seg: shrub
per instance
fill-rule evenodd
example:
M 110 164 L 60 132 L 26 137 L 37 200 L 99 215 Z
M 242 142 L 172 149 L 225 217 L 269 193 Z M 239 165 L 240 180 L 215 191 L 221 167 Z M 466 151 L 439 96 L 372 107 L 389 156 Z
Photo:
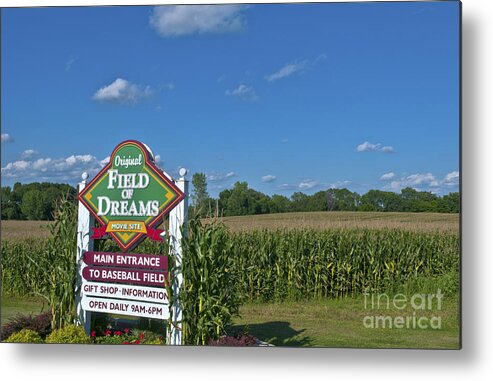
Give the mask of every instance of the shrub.
M 109 330 L 106 330 L 103 335 L 97 337 L 95 331 L 90 335 L 94 337 L 95 342 L 99 344 L 138 344 L 145 344 L 164 345 L 165 341 L 163 337 L 153 332 L 149 331 L 139 330 L 135 329 L 131 331 L 128 329 L 122 330 L 124 331 L 118 330 L 113 331 Z
M 209 340 L 208 345 L 211 346 L 237 346 L 241 347 L 246 346 L 257 346 L 257 340 L 252 336 L 248 334 L 241 333 L 233 336 L 223 336 L 216 340 Z
M 32 330 L 28 329 L 23 329 L 18 332 L 16 332 L 9 336 L 5 341 L 7 343 L 43 343 L 42 339 L 38 333 Z
M 84 329 L 80 326 L 69 325 L 59 329 L 54 330 L 51 334 L 46 337 L 46 343 L 55 343 L 86 344 L 92 342 L 90 337 L 85 333 Z
M 162 336 L 157 333 L 151 331 L 145 330 L 134 329 L 131 333 L 133 337 L 133 342 L 139 341 L 141 345 L 142 344 L 146 344 L 163 345 L 165 344 L 165 340 Z
M 36 316 L 19 314 L 8 323 L 3 326 L 0 335 L 0 341 L 4 341 L 6 339 L 14 333 L 18 332 L 25 328 L 29 329 L 39 334 L 41 338 L 45 338 L 51 331 L 51 313 L 47 312 Z

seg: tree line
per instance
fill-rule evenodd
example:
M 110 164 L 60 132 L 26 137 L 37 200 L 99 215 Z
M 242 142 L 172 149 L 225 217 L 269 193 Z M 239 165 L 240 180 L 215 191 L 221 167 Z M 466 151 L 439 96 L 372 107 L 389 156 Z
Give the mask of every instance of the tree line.
M 215 216 L 233 216 L 293 212 L 328 211 L 369 211 L 392 212 L 425 212 L 458 213 L 460 209 L 460 194 L 456 192 L 441 196 L 425 191 L 418 191 L 410 187 L 402 189 L 400 194 L 387 191 L 371 190 L 362 195 L 344 188 L 323 190 L 312 195 L 296 192 L 289 197 L 277 194 L 270 196 L 250 188 L 247 182 L 236 182 L 231 189 L 226 189 L 219 193 L 217 198 L 210 197 L 207 188 L 206 174 L 202 173 L 195 173 L 192 178 L 193 192 L 189 214 L 202 217 Z M 77 193 L 75 188 L 67 184 L 60 184 L 44 182 L 27 184 L 15 183 L 13 187 L 2 187 L 0 192 L 1 208 L 1 219 L 6 220 L 10 219 L 21 220 L 52 220 L 56 201 L 63 195 L 67 195 L 74 200 Z
M 277 194 L 269 196 L 253 189 L 249 188 L 247 182 L 236 182 L 232 188 L 221 191 L 218 198 L 213 198 L 209 196 L 207 189 L 206 175 L 202 173 L 194 173 L 192 180 L 193 190 L 191 212 L 203 217 L 212 216 L 235 216 L 273 213 L 296 212 L 325 211 L 368 211 L 391 212 L 421 212 L 460 213 L 460 195 L 457 191 L 441 196 L 425 191 L 418 191 L 409 187 L 402 189 L 400 194 L 394 192 L 377 190 L 371 190 L 362 195 L 344 188 L 340 189 L 334 188 L 320 191 L 312 195 L 296 192 L 289 197 Z
M 1 216 L 2 220 L 53 220 L 53 216 L 56 201 L 66 194 L 69 198 L 74 199 L 77 192 L 75 188 L 67 184 L 60 184 L 44 182 L 40 184 L 39 182 L 27 184 L 15 183 L 13 187 L 1 187 L 0 193 L 1 209 Z

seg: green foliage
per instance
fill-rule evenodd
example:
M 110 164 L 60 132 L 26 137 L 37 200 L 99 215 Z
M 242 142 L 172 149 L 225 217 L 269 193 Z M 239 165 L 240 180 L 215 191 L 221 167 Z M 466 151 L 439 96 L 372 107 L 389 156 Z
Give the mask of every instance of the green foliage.
M 39 268 L 42 281 L 36 294 L 40 295 L 49 303 L 52 316 L 52 329 L 60 328 L 74 321 L 75 315 L 76 258 L 77 211 L 75 203 L 65 197 L 57 202 L 55 213 L 55 222 L 49 226 L 51 235 L 47 242 L 47 246 L 42 256 L 35 253 L 26 254 L 30 261 Z
M 67 184 L 58 184 L 57 183 L 38 183 L 24 184 L 16 183 L 12 189 L 9 187 L 2 187 L 0 192 L 1 206 L 1 218 L 5 220 L 11 219 L 48 220 L 53 220 L 53 214 L 57 200 L 65 196 L 70 199 L 74 199 L 76 194 L 76 189 Z
M 192 180 L 193 191 L 192 195 L 193 207 L 193 215 L 200 217 L 210 216 L 211 212 L 211 207 L 210 202 L 211 200 L 207 191 L 207 187 L 206 176 L 204 173 L 194 173 Z
M 148 345 L 165 345 L 165 339 L 160 335 L 151 331 L 134 329 L 130 330 L 127 329 L 122 331 L 118 330 L 113 331 L 107 330 L 103 335 L 94 337 L 93 339 L 95 343 L 100 344 L 111 344 L 116 345 L 125 344 Z
M 236 286 L 238 277 L 238 268 L 235 264 L 233 256 L 233 243 L 229 238 L 227 231 L 224 226 L 218 223 L 213 223 L 202 226 L 199 220 L 192 219 L 189 224 L 188 234 L 183 257 L 183 287 L 180 298 L 183 309 L 184 320 L 183 325 L 183 336 L 185 344 L 204 345 L 211 339 L 216 339 L 225 332 L 225 328 L 231 321 L 233 316 L 237 313 L 240 301 Z
M 339 189 L 330 189 L 310 195 L 300 192 L 294 192 L 290 198 L 279 195 L 268 196 L 262 193 L 249 188 L 247 182 L 236 182 L 232 189 L 223 190 L 219 195 L 218 201 L 219 209 L 219 215 L 226 216 L 250 215 L 272 213 L 323 211 L 370 211 L 393 212 L 429 212 L 458 213 L 460 208 L 460 199 L 459 192 L 440 197 L 429 192 L 420 192 L 410 188 L 403 189 L 400 194 L 392 192 L 377 190 L 371 190 L 361 196 L 357 192 L 352 192 L 345 188 Z M 208 199 L 214 204 L 214 200 Z
M 22 329 L 22 330 L 14 333 L 7 338 L 4 342 L 9 343 L 43 343 L 43 341 L 40 335 L 36 332 L 32 330 L 28 329 Z
M 458 284 L 459 252 L 459 238 L 457 234 L 440 232 L 414 232 L 397 230 L 343 229 L 323 231 L 306 229 L 302 230 L 255 231 L 230 234 L 230 242 L 233 253 L 233 267 L 239 269 L 237 286 L 245 301 L 278 301 L 330 297 L 335 298 L 364 293 L 390 290 L 418 277 L 433 279 L 451 274 L 447 280 Z M 446 288 L 453 289 L 453 283 Z
M 40 292 L 45 281 L 45 274 L 42 268 L 35 262 L 29 258 L 36 256 L 38 262 L 43 262 L 43 257 L 46 255 L 47 241 L 33 238 L 27 238 L 20 240 L 2 240 L 1 245 L 2 259 L 1 257 L 2 279 L 2 292 L 10 296 L 21 296 L 31 294 L 36 294 Z
M 19 314 L 15 317 L 11 319 L 5 324 L 1 327 L 0 338 L 3 341 L 14 333 L 26 329 L 32 330 L 38 334 L 43 338 L 51 332 L 51 318 L 50 313 L 45 313 L 35 316 L 29 315 Z
M 361 201 L 362 205 L 371 205 L 374 211 L 393 212 L 402 211 L 402 201 L 401 197 L 397 194 L 393 192 L 389 192 L 377 190 L 370 190 L 365 194 L 361 197 Z
M 34 189 L 26 192 L 23 196 L 21 206 L 21 210 L 28 220 L 40 220 L 45 219 L 50 207 L 50 201 L 44 192 Z
M 327 191 L 327 195 L 329 203 L 334 205 L 328 205 L 328 211 L 356 211 L 361 203 L 361 197 L 357 192 L 352 192 L 345 188 L 340 189 L 330 189 Z
M 1 211 L 1 217 L 3 220 L 16 219 L 20 219 L 21 214 L 20 207 L 20 201 L 17 195 L 12 191 L 10 187 L 1 187 L 0 191 Z
M 84 330 L 81 326 L 68 325 L 66 326 L 55 330 L 50 334 L 46 338 L 46 343 L 56 343 L 79 344 L 87 344 L 92 342 L 90 337 L 86 334 Z

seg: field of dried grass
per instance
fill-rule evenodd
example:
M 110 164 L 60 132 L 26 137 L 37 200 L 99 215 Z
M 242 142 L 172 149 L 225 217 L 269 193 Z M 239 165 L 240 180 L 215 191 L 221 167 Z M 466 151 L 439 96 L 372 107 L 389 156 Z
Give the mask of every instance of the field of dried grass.
M 436 231 L 459 232 L 459 214 L 433 213 L 349 212 L 300 212 L 298 213 L 286 213 L 246 216 L 224 217 L 220 219 L 234 232 L 268 229 L 293 229 L 314 228 L 318 230 L 326 230 L 346 228 L 356 228 L 385 229 L 389 228 L 413 231 Z M 1 239 L 14 239 L 23 237 L 44 238 L 49 235 L 48 227 L 49 221 L 1 221 Z
M 0 234 L 1 239 L 8 239 L 31 238 L 47 238 L 49 235 L 48 225 L 51 221 L 24 221 L 9 220 L 5 221 L 0 221 Z
M 297 213 L 286 213 L 246 216 L 224 217 L 220 219 L 233 231 L 272 229 L 289 229 L 314 228 L 318 230 L 326 230 L 348 228 L 389 229 L 387 228 L 415 231 L 436 231 L 459 232 L 459 214 L 435 213 L 413 213 L 371 212 L 301 212 Z

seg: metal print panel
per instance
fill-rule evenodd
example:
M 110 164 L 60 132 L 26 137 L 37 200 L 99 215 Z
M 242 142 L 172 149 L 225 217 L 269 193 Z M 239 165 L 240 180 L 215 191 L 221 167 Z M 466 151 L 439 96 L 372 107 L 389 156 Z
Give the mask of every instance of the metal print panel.
M 1 187 L 1 343 L 66 343 L 90 345 L 151 344 L 155 345 L 362 348 L 461 349 L 460 121 L 460 78 L 461 4 L 457 1 L 381 2 L 17 8 L 2 8 Z

